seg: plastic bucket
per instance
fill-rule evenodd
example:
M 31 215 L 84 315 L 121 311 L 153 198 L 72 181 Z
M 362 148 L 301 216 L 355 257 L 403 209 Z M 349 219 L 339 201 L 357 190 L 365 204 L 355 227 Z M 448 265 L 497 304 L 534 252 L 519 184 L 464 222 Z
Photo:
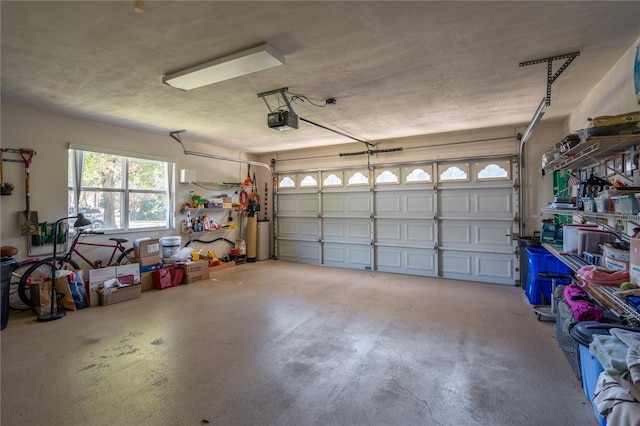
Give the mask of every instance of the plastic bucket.
M 180 250 L 181 240 L 182 236 L 169 236 L 165 237 L 161 237 L 160 240 L 162 252 L 162 258 L 168 259 L 169 258 Z

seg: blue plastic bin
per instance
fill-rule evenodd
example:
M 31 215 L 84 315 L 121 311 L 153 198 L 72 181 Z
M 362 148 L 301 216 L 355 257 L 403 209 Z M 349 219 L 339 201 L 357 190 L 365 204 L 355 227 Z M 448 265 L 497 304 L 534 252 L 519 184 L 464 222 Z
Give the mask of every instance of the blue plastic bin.
M 601 426 L 606 426 L 606 420 L 599 413 L 592 400 L 597 383 L 599 375 L 604 369 L 599 361 L 589 349 L 589 348 L 581 344 L 580 347 L 580 354 L 583 388 L 586 396 L 592 403 L 595 415 Z
M 571 274 L 572 270 L 558 259 L 545 248 L 531 247 L 526 248 L 528 260 L 528 274 L 526 292 L 527 297 L 532 305 L 538 305 L 551 302 L 551 297 L 552 279 L 537 276 L 541 272 L 554 272 L 564 274 Z M 559 285 L 569 284 L 571 280 L 565 279 L 559 279 L 555 281 Z

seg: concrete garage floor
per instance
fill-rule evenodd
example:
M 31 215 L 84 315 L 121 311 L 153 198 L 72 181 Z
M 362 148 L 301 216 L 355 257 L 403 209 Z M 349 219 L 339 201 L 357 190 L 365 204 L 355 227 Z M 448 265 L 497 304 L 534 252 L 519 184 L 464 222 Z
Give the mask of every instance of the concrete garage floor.
M 160 291 L 146 292 L 137 300 L 70 313 L 65 318 L 51 323 L 37 323 L 31 313 L 12 313 L 7 328 L 1 332 L 2 392 L 2 425 L 509 425 L 597 425 L 591 406 L 555 339 L 553 324 L 538 322 L 521 288 L 295 264 L 279 261 L 264 261 L 217 272 L 214 279 Z

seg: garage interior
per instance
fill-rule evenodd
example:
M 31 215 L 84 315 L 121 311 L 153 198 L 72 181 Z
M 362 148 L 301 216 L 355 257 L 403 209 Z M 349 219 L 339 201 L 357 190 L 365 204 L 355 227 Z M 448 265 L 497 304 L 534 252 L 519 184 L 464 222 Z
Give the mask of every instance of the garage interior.
M 16 216 L 30 208 L 49 224 L 76 214 L 84 186 L 74 182 L 74 152 L 94 152 L 166 161 L 170 171 L 166 225 L 149 228 L 107 228 L 93 240 L 179 237 L 181 246 L 227 259 L 233 242 L 248 236 L 252 214 L 228 208 L 208 212 L 217 222 L 235 225 L 201 236 L 184 227 L 195 195 L 236 198 L 248 178 L 258 200 L 257 220 L 267 225 L 267 251 L 256 260 L 211 273 L 210 278 L 174 288 L 144 291 L 139 299 L 70 312 L 59 321 L 39 323 L 32 311 L 11 311 L 1 337 L 3 424 L 379 424 L 464 425 L 598 424 L 589 401 L 556 340 L 554 323 L 538 321 L 522 289 L 517 238 L 540 232 L 544 209 L 553 198 L 553 178 L 540 173 L 540 157 L 568 134 L 589 127 L 591 118 L 640 110 L 633 76 L 640 42 L 640 2 L 141 2 L 1 2 L 2 181 L 13 183 L 13 194 L 1 197 L 1 244 L 18 248 L 17 261 L 44 255 L 21 230 Z M 267 45 L 284 60 L 271 68 L 187 90 L 172 87 L 169 77 L 198 64 Z M 285 131 L 269 124 L 273 113 L 296 115 L 298 122 Z M 20 151 L 34 150 L 27 191 Z M 104 251 L 92 249 L 89 258 L 106 258 Z M 490 168 L 503 170 L 503 175 L 483 175 Z

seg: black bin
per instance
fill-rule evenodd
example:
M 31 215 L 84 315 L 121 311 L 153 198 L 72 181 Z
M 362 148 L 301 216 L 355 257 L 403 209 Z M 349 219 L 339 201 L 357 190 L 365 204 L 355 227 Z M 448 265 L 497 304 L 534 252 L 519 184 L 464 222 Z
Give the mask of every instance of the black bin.
M 14 259 L 10 258 L 2 258 L 1 265 L 1 277 L 0 300 L 0 309 L 1 325 L 0 330 L 3 330 L 7 326 L 9 313 L 9 294 L 11 282 L 11 275 L 16 263 Z

